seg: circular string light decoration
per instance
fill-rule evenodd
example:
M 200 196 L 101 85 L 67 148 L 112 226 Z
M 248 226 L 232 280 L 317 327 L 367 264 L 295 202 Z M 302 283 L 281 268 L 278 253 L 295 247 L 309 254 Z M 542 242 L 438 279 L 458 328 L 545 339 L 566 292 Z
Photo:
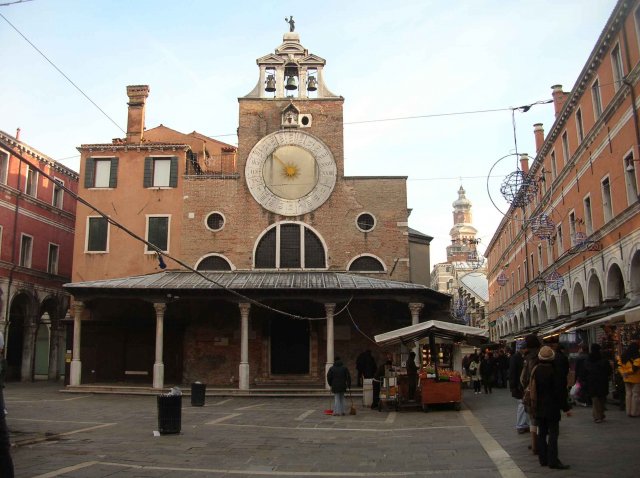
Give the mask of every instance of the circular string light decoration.
M 545 281 L 548 288 L 552 290 L 557 291 L 561 289 L 564 284 L 564 280 L 560 274 L 555 270 L 546 277 Z
M 508 278 L 504 271 L 501 271 L 496 280 L 498 284 L 502 287 L 505 286 L 509 279 Z
M 533 234 L 540 239 L 548 239 L 552 237 L 555 231 L 555 224 L 549 216 L 549 215 L 543 213 L 535 216 L 531 219 L 531 227 Z
M 529 178 L 528 175 L 521 170 L 516 170 L 505 177 L 501 185 L 500 191 L 504 198 L 513 206 L 523 208 L 534 199 L 538 191 L 538 183 L 533 178 Z

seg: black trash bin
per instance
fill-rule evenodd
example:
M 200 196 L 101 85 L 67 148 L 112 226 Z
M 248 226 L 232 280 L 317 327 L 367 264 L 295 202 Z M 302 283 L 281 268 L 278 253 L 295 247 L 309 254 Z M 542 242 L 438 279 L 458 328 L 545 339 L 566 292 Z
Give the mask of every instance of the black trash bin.
M 199 382 L 195 382 L 191 384 L 191 406 L 204 406 L 205 400 L 206 384 L 204 384 Z
M 181 419 L 182 397 L 181 395 L 157 395 L 158 419 L 159 434 L 178 434 L 181 430 Z

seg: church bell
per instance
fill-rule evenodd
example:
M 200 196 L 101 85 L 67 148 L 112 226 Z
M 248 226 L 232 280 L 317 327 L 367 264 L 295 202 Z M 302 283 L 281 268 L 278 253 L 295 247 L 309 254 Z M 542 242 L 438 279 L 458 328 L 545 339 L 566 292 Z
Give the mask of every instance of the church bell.
M 297 86 L 295 82 L 295 77 L 293 76 L 289 76 L 287 79 L 286 86 L 285 84 L 285 89 L 289 90 L 293 90 L 297 89 Z
M 307 83 L 307 90 L 310 91 L 316 91 L 317 89 L 317 82 L 315 78 L 316 77 L 310 76 Z
M 268 75 L 266 82 L 266 86 L 265 91 L 270 92 L 275 92 L 276 88 L 275 79 L 273 75 Z

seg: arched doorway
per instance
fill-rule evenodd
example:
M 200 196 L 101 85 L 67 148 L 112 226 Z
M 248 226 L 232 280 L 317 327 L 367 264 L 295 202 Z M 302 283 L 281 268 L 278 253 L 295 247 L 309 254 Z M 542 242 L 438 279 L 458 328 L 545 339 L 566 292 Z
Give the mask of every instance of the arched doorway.
M 6 346 L 7 371 L 6 380 L 14 380 L 29 379 L 30 377 L 23 377 L 22 370 L 25 339 L 25 325 L 27 322 L 29 311 L 30 298 L 25 294 L 21 293 L 15 296 L 11 302 L 9 313 L 9 323 L 8 327 L 5 348 Z
M 310 333 L 309 322 L 305 320 L 299 320 L 282 317 L 273 317 L 270 322 L 271 375 L 290 374 L 308 374 L 310 370 L 309 351 L 310 353 Z
M 625 297 L 625 290 L 624 281 L 621 269 L 618 265 L 614 263 L 609 269 L 607 276 L 607 283 L 606 293 L 607 299 L 621 299 Z

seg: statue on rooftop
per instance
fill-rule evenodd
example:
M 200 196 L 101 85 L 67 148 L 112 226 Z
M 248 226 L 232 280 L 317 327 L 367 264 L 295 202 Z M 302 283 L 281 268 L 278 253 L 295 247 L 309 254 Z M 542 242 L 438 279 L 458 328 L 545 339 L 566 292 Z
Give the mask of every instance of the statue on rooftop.
M 290 32 L 294 32 L 295 28 L 295 23 L 292 15 L 289 18 L 285 17 L 285 21 L 288 23 L 289 23 L 290 28 Z

